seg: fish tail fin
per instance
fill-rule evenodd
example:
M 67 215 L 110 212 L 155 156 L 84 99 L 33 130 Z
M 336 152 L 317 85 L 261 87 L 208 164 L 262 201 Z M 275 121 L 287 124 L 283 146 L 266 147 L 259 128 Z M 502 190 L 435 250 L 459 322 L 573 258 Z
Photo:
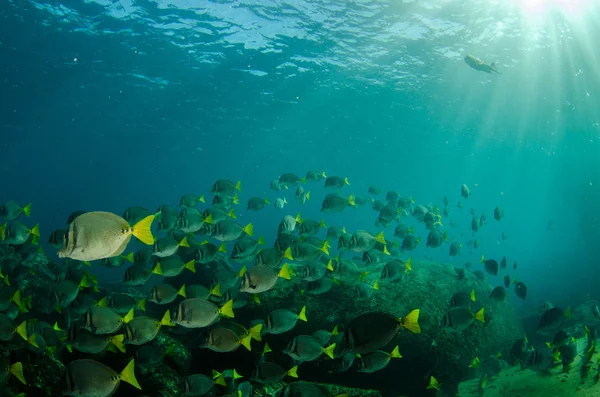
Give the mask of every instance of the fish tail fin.
M 250 236 L 254 235 L 253 234 L 253 225 L 252 223 L 248 223 L 243 229 L 244 232 Z
M 227 384 L 224 375 L 220 374 L 214 379 L 215 384 L 223 386 L 227 386 Z
M 431 376 L 430 378 L 430 382 L 426 389 L 431 389 L 440 390 L 440 385 L 438 381 L 437 381 L 435 377 Z
M 378 291 L 379 289 L 379 280 L 376 280 L 374 284 L 373 285 L 373 289 Z
M 151 226 L 155 216 L 153 215 L 149 215 L 134 225 L 132 229 L 132 234 L 138 239 L 142 242 L 147 245 L 153 245 L 155 241 L 154 237 L 151 231 Z
M 235 208 L 234 208 L 230 210 L 227 215 L 233 219 L 236 219 L 237 218 L 235 212 Z
M 222 242 L 219 247 L 218 250 L 220 252 L 225 253 L 227 252 L 225 242 Z
M 195 266 L 195 260 L 193 259 L 185 263 L 185 267 L 193 273 L 197 272 L 196 271 Z
M 257 324 L 248 330 L 249 335 L 254 339 L 260 342 L 262 341 L 261 333 L 263 326 L 263 324 Z
M 311 196 L 311 192 L 309 191 L 308 191 L 305 196 L 307 200 L 311 201 L 310 200 Z
M 203 195 L 201 195 L 198 200 L 199 202 L 204 203 L 205 203 L 205 196 Z
M 218 296 L 216 297 L 221 297 L 221 289 L 220 284 L 218 284 L 214 287 L 213 287 L 211 291 L 210 290 L 211 295 Z
M 23 370 L 23 366 L 21 362 L 16 362 L 10 366 L 10 373 L 14 376 L 25 385 L 27 384 L 25 379 L 24 376 Z
M 361 282 L 363 282 L 364 283 L 369 273 L 367 272 L 364 272 L 360 273 L 360 278 Z
M 329 260 L 326 267 L 327 269 L 333 272 L 334 271 L 332 259 L 329 259 Z
M 306 306 L 303 306 L 303 307 L 298 315 L 298 318 L 303 321 L 306 322 L 307 322 L 306 311 Z
M 419 316 L 420 312 L 420 309 L 416 309 L 412 311 L 411 311 L 402 321 L 401 325 L 410 331 L 416 334 L 420 333 L 421 331 L 418 321 Z
M 320 223 L 319 224 L 320 227 L 323 228 L 327 228 L 327 224 L 326 226 L 324 219 L 321 219 Z
M 252 298 L 253 300 L 256 304 L 260 304 L 261 303 L 260 298 L 261 297 L 257 294 L 252 294 Z
M 281 277 L 287 280 L 290 280 L 291 278 L 290 272 L 289 269 L 289 264 L 287 263 L 285 263 L 281 269 L 279 273 L 279 277 Z
M 271 204 L 269 199 L 267 198 L 269 197 L 265 197 L 264 202 L 266 205 L 270 205 Z
M 345 176 L 344 180 L 344 184 L 346 185 L 350 185 L 350 183 L 347 176 L 346 178 Z
M 187 295 L 186 291 L 185 284 L 178 290 L 177 294 L 187 299 Z
M 339 333 L 337 325 L 335 327 L 334 325 L 333 331 L 332 329 L 331 335 L 338 335 Z
M 36 348 L 39 348 L 39 344 L 38 346 L 37 341 L 36 334 L 32 334 L 27 340 L 28 343 L 32 346 Z
M 348 198 L 348 204 L 352 206 L 356 206 L 355 196 L 352 194 L 350 194 Z
M 485 308 L 481 308 L 475 315 L 475 319 L 481 322 L 485 322 L 485 318 L 484 314 Z
M 235 188 L 237 191 L 241 191 L 241 180 L 238 180 L 235 186 Z
M 126 349 L 124 343 L 123 344 L 124 338 L 124 334 L 119 334 L 121 335 L 115 335 L 111 337 L 110 338 L 110 343 L 112 343 L 117 349 L 123 353 L 126 353 Z
M 18 325 L 16 329 L 16 333 L 24 339 L 22 340 L 26 340 L 27 342 L 27 323 L 28 322 L 24 321 Z
M 475 290 L 473 289 L 470 294 L 470 300 L 474 302 L 476 301 L 476 299 Z
M 329 249 L 330 245 L 327 239 L 323 244 L 320 250 L 327 255 L 329 255 Z
M 387 250 L 387 245 L 384 245 L 383 250 L 383 252 L 384 254 L 389 256 L 390 255 L 391 255 L 388 249 Z
M 395 358 L 402 358 L 402 356 L 399 351 L 399 346 L 396 346 L 390 354 L 390 357 Z
M 162 270 L 160 264 L 160 262 L 157 262 L 157 263 L 152 271 L 153 274 L 162 275 L 163 275 Z
M 298 366 L 293 366 L 288 372 L 287 370 L 287 375 L 291 377 L 298 378 L 297 372 L 298 368 Z
M 122 322 L 126 324 L 133 320 L 134 316 L 134 312 L 135 308 L 133 308 L 123 317 Z
M 160 322 L 161 325 L 166 326 L 174 326 L 174 324 L 171 318 L 171 315 L 170 310 L 166 310 Z
M 24 207 L 23 208 L 23 213 L 28 217 L 30 216 L 31 210 L 31 203 L 29 203 Z
M 408 273 L 413 270 L 412 269 L 411 258 L 410 258 L 406 261 L 405 266 L 405 273 Z
M 326 348 L 323 349 L 323 353 L 325 353 L 329 358 L 334 359 L 334 352 L 336 345 L 336 343 L 332 343 L 331 345 Z
M 479 367 L 481 362 L 480 361 L 478 357 L 475 357 L 472 362 L 469 366 L 469 368 L 477 368 Z
M 225 316 L 230 318 L 234 318 L 233 305 L 233 299 L 231 299 L 222 306 L 219 310 L 220 313 Z
M 190 246 L 186 235 L 180 242 L 179 245 L 181 247 L 185 247 L 189 248 Z
M 257 242 L 257 245 L 265 245 L 266 243 L 263 236 L 260 236 Z
M 5 234 L 5 230 L 7 225 L 7 222 L 3 223 L 5 224 L 0 225 L 0 237 L 2 241 L 4 241 L 6 236 Z
M 289 259 L 289 260 L 293 260 L 292 252 L 291 247 L 288 247 L 285 251 L 283 257 Z
M 214 224 L 214 223 L 213 219 L 212 214 L 210 214 L 205 218 L 204 218 L 203 222 L 209 224 Z
M 39 238 L 40 237 L 39 224 L 36 224 L 31 230 L 31 234 Z
M 378 234 L 377 234 L 376 238 L 377 242 L 381 243 L 385 245 L 387 244 L 385 240 L 384 233 L 383 231 Z
M 251 339 L 252 339 L 251 335 L 247 335 L 247 336 L 243 338 L 239 341 L 241 345 L 242 345 L 249 351 L 251 351 Z
M 147 300 L 148 299 L 144 298 L 138 302 L 136 306 L 142 310 L 142 311 L 146 311 L 146 304 Z
M 481 264 L 485 263 L 486 260 L 484 255 L 482 255 L 480 262 Z
M 133 251 L 131 252 L 125 256 L 123 258 L 129 262 L 132 263 L 134 262 L 134 255 Z
M 119 379 L 135 387 L 141 391 L 141 387 L 138 382 L 135 376 L 135 368 L 134 359 L 132 359 L 125 368 L 119 375 Z

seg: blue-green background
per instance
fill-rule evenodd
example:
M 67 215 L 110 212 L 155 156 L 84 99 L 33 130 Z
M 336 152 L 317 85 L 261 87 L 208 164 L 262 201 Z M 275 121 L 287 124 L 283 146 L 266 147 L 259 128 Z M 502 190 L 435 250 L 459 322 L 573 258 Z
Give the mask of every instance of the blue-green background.
M 268 189 L 270 181 L 286 171 L 304 175 L 308 169 L 322 169 L 329 175 L 347 176 L 351 183 L 342 193 L 364 196 L 371 183 L 439 206 L 444 195 L 451 199 L 451 216 L 462 228 L 449 230 L 453 240 L 471 240 L 469 208 L 487 212 L 490 224 L 477 234 L 483 246 L 471 254 L 465 247 L 461 258 L 449 258 L 446 246 L 435 251 L 421 246 L 413 255 L 457 263 L 476 262 L 481 254 L 520 263 L 516 278 L 528 282 L 531 306 L 545 300 L 578 301 L 596 292 L 599 278 L 600 162 L 600 58 L 596 38 L 600 36 L 599 7 L 591 2 L 569 12 L 555 8 L 528 12 L 516 1 L 183 1 L 47 1 L 3 0 L 0 5 L 0 201 L 33 202 L 32 222 L 40 222 L 43 239 L 75 210 L 107 210 L 119 213 L 136 204 L 152 210 L 162 204 L 176 205 L 184 193 L 207 194 L 216 178 L 242 179 L 242 207 L 250 196 L 287 197 L 291 203 L 283 212 L 270 206 L 262 212 L 247 214 L 239 207 L 240 222 L 254 222 L 257 233 L 272 239 L 282 214 L 300 212 L 304 217 L 320 218 L 320 203 L 325 193 L 322 187 L 311 187 L 314 202 L 302 207 L 293 201 L 293 191 L 278 194 Z M 365 208 L 325 217 L 327 223 L 374 230 L 375 211 Z M 502 75 L 488 75 L 469 68 L 462 59 L 467 52 L 497 65 Z M 461 212 L 455 207 L 463 182 L 471 186 L 472 195 Z M 491 213 L 497 204 L 505 208 L 507 218 L 496 224 Z M 427 238 L 421 225 L 416 234 Z M 500 240 L 503 230 L 510 239 Z M 550 220 L 554 230 L 545 230 Z

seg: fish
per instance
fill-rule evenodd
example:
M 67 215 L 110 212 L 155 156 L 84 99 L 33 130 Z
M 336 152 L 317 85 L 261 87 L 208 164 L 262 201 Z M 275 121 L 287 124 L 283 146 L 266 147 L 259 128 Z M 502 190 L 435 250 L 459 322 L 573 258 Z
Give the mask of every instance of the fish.
M 216 181 L 213 185 L 210 192 L 218 196 L 233 196 L 237 192 L 241 192 L 241 181 L 237 181 L 236 183 L 230 180 L 222 179 Z
M 402 242 L 401 248 L 405 251 L 410 251 L 416 248 L 419 243 L 420 243 L 420 239 L 419 239 L 412 235 L 409 235 L 405 236 Z
M 170 313 L 167 309 L 161 320 L 157 320 L 151 317 L 145 316 L 134 318 L 125 324 L 123 333 L 124 337 L 124 344 L 142 345 L 152 341 L 158 334 L 162 326 L 176 326 L 171 320 Z
M 108 307 L 114 310 L 119 314 L 124 315 L 128 313 L 132 309 L 138 308 L 145 312 L 146 299 L 137 300 L 129 294 L 121 293 L 114 293 L 109 296 L 103 298 L 98 302 L 98 306 Z
M 270 201 L 265 197 L 266 198 L 258 197 L 253 197 L 248 200 L 247 209 L 249 211 L 257 211 L 262 210 L 265 206 L 270 204 Z
M 288 204 L 288 203 L 285 197 L 283 198 L 277 198 L 274 203 L 274 207 L 278 209 L 283 209 L 286 204 Z
M 309 170 L 311 171 L 308 171 L 305 177 L 305 181 L 319 181 L 327 178 L 326 172 L 314 170 Z
M 128 285 L 137 286 L 143 285 L 149 280 L 153 273 L 152 270 L 144 265 L 138 264 L 134 264 L 127 269 L 124 274 L 123 283 Z
M 382 269 L 381 276 L 381 280 L 389 282 L 395 282 L 400 280 L 407 274 L 412 270 L 411 257 L 405 262 L 399 259 L 393 259 L 387 262 Z
M 374 185 L 370 185 L 368 189 L 368 193 L 371 195 L 378 195 L 380 194 L 382 190 L 380 187 Z
M 113 345 L 121 351 L 125 353 L 125 348 L 123 343 L 124 339 L 124 334 L 110 335 L 97 335 L 87 330 L 82 328 L 77 323 L 72 323 L 68 331 L 66 345 L 67 348 L 71 353 L 73 348 L 83 353 L 94 354 L 104 352 L 111 343 Z
M 465 184 L 464 183 L 461 187 L 461 196 L 466 199 L 468 199 L 470 196 L 470 191 L 467 185 Z
M 220 308 L 213 303 L 202 299 L 188 299 L 181 302 L 178 306 L 174 316 L 172 318 L 174 323 L 187 328 L 200 328 L 208 326 L 217 321 L 220 315 L 232 318 L 234 317 L 233 306 L 233 300 L 228 301 Z
M 298 187 L 295 193 L 295 197 L 297 201 L 301 204 L 305 204 L 306 202 L 310 200 L 311 195 L 311 191 L 306 192 L 302 186 L 298 186 Z
M 185 285 L 183 285 L 178 289 L 177 289 L 169 284 L 158 284 L 153 286 L 149 296 L 148 301 L 161 305 L 169 304 L 173 302 L 178 296 L 182 296 L 183 298 L 187 298 L 186 289 Z
M 343 177 L 335 176 L 330 176 L 325 179 L 325 183 L 323 187 L 328 188 L 342 189 L 345 185 L 350 185 L 350 184 L 347 177 L 341 178 Z
M 498 273 L 499 266 L 497 261 L 493 259 L 490 259 L 486 260 L 484 256 L 482 256 L 481 261 L 482 265 L 483 263 L 485 268 L 486 272 L 492 275 L 497 275 Z
M 166 277 L 174 277 L 180 275 L 186 268 L 194 274 L 196 272 L 195 267 L 195 260 L 193 259 L 185 263 L 180 257 L 176 255 L 171 255 L 173 256 L 166 257 L 157 262 L 152 272 L 152 273 Z
M 459 307 L 467 307 L 471 305 L 471 303 L 476 301 L 476 297 L 475 290 L 473 290 L 468 294 L 464 292 L 459 292 L 453 295 L 450 301 L 450 308 Z
M 567 333 L 562 329 L 559 329 L 555 334 L 553 338 L 552 342 L 546 342 L 546 346 L 549 348 L 553 349 L 558 348 L 564 345 L 570 343 L 571 339 Z
M 23 213 L 26 217 L 30 217 L 31 213 L 31 203 L 29 203 L 24 206 L 23 207 L 14 201 L 8 201 L 0 206 L 0 217 L 4 218 L 4 220 L 8 221 L 12 221 L 18 219 Z
M 39 224 L 37 224 L 31 228 L 18 221 L 13 221 L 10 223 L 5 223 L 0 226 L 0 238 L 5 244 L 18 245 L 26 243 L 31 238 L 31 243 L 38 245 L 40 236 Z
M 114 394 L 119 387 L 121 381 L 128 383 L 141 391 L 141 388 L 135 376 L 134 360 L 132 359 L 121 373 L 118 373 L 111 368 L 99 362 L 92 359 L 81 359 L 70 362 L 66 369 L 66 384 L 64 394 L 72 396 L 108 397 Z
M 470 309 L 465 308 L 461 307 L 456 307 L 448 310 L 443 317 L 441 323 L 441 328 L 449 328 L 459 332 L 469 327 L 473 323 L 474 319 L 483 323 L 486 321 L 484 316 L 485 312 L 483 308 L 476 313 L 471 312 Z
M 279 183 L 284 185 L 288 187 L 292 187 L 297 185 L 300 183 L 306 183 L 306 180 L 303 178 L 301 178 L 296 175 L 292 173 L 285 173 L 280 176 L 278 180 Z
M 177 252 L 180 247 L 190 247 L 187 236 L 180 241 L 176 241 L 172 236 L 166 236 L 160 239 L 156 239 L 154 243 L 152 255 L 162 258 L 173 255 Z
M 122 326 L 132 320 L 134 315 L 134 309 L 132 309 L 124 316 L 122 316 L 112 309 L 107 307 L 95 306 L 91 306 L 85 313 L 81 327 L 86 330 L 98 335 L 111 334 L 116 333 Z
M 244 226 L 239 225 L 235 220 L 229 219 L 225 219 L 220 221 L 215 224 L 211 236 L 216 239 L 223 242 L 232 241 L 239 239 L 246 235 L 253 236 L 253 225 L 254 224 L 250 223 Z
M 279 366 L 278 364 L 269 362 L 263 362 L 258 365 L 253 373 L 252 378 L 255 382 L 263 384 L 271 384 L 282 380 L 288 376 L 296 378 L 298 377 L 297 372 L 298 366 L 295 366 L 288 370 L 286 370 Z
M 521 358 L 521 362 L 523 367 L 528 368 L 534 371 L 539 372 L 545 371 L 555 362 L 555 357 L 551 349 L 544 346 L 542 347 L 534 348 L 524 351 Z
M 560 308 L 554 307 L 545 311 L 542 315 L 538 327 L 537 331 L 553 331 L 561 327 L 562 327 L 566 316 L 564 311 Z
M 357 371 L 365 373 L 372 373 L 380 370 L 384 368 L 388 365 L 392 358 L 402 358 L 402 355 L 400 354 L 398 346 L 396 346 L 391 353 L 379 350 L 364 354 L 359 358 L 358 363 Z
M 494 210 L 494 217 L 496 221 L 501 221 L 504 217 L 504 209 L 503 209 L 498 206 L 496 206 Z
M 264 333 L 273 334 L 282 334 L 294 328 L 299 319 L 305 322 L 307 321 L 306 312 L 306 308 L 305 306 L 297 313 L 287 309 L 277 309 L 268 314 L 263 331 Z
M 155 243 L 150 228 L 155 215 L 150 215 L 131 227 L 126 220 L 114 214 L 107 212 L 89 212 L 79 216 L 73 220 L 65 237 L 63 246 L 58 252 L 59 258 L 69 258 L 84 261 L 97 260 L 121 255 L 127 247 L 132 235 L 148 246 Z
M 223 376 L 218 376 L 214 379 L 205 375 L 201 374 L 194 374 L 186 377 L 184 382 L 183 395 L 188 396 L 202 396 L 208 393 L 215 385 L 226 386 L 226 382 Z
M 460 253 L 462 248 L 462 244 L 456 241 L 452 243 L 449 248 L 449 255 L 452 256 L 460 256 Z
M 334 342 L 325 349 L 312 335 L 298 335 L 291 340 L 286 347 L 283 352 L 293 358 L 296 362 L 300 363 L 308 361 L 313 361 L 318 359 L 324 354 L 333 360 L 334 356 L 334 352 L 336 345 Z
M 151 215 L 151 212 L 146 209 L 142 207 L 129 207 L 123 214 L 122 218 L 126 220 L 130 224 L 135 224 L 147 217 Z
M 495 67 L 495 63 L 489 64 L 486 63 L 480 59 L 477 58 L 472 55 L 466 55 L 464 58 L 465 63 L 474 69 L 478 71 L 482 71 L 490 74 L 494 73 L 501 74 Z
M 496 286 L 492 291 L 490 295 L 490 299 L 491 299 L 498 302 L 504 301 L 504 299 L 506 295 L 505 288 L 502 286 Z
M 504 284 L 505 288 L 509 288 L 510 286 L 510 277 L 507 273 L 504 277 Z
M 388 343 L 397 335 L 401 328 L 405 328 L 416 334 L 422 332 L 418 322 L 420 310 L 416 309 L 408 314 L 405 318 L 399 318 L 393 315 L 382 312 L 368 312 L 352 319 L 345 330 L 343 338 L 343 347 L 342 351 L 351 351 L 358 354 L 367 353 L 380 348 L 384 346 Z
M 157 210 L 155 215 L 156 217 L 158 229 L 160 231 L 169 231 L 176 227 L 179 215 L 177 210 L 173 207 L 166 205 L 161 205 Z
M 280 277 L 289 280 L 291 277 L 289 271 L 289 266 L 286 262 L 282 268 L 278 270 L 264 265 L 255 266 L 248 270 L 244 267 L 238 276 L 242 277 L 240 288 L 240 292 L 245 292 L 253 294 L 258 294 L 269 290 L 273 288 Z
M 515 287 L 515 292 L 518 297 L 524 301 L 527 295 L 527 289 L 526 285 L 522 282 L 518 281 L 520 282 L 516 282 Z
M 197 203 L 205 203 L 205 199 L 204 195 L 200 195 L 200 196 L 192 194 L 186 194 L 180 198 L 180 205 L 181 207 L 194 208 L 199 204 Z

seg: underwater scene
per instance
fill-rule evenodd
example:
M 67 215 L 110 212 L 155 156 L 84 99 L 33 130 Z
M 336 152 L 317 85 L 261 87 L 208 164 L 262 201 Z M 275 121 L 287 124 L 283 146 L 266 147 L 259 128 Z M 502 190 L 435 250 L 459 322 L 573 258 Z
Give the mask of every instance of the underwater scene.
M 600 397 L 600 50 L 600 0 L 1 0 L 0 11 L 0 396 L 159 397 L 210 396 L 251 397 Z

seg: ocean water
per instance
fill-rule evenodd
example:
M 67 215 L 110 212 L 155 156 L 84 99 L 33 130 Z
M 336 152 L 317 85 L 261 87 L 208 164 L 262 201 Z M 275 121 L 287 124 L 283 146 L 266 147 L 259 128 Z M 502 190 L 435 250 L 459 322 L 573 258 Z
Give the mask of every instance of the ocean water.
M 0 5 L 0 177 L 0 202 L 32 203 L 32 221 L 39 222 L 43 241 L 75 210 L 121 212 L 133 205 L 153 210 L 162 204 L 177 205 L 183 193 L 205 194 L 209 202 L 212 183 L 220 178 L 242 181 L 238 222 L 254 224 L 256 234 L 274 241 L 279 220 L 288 213 L 352 229 L 373 229 L 377 213 L 366 207 L 334 214 L 321 214 L 319 205 L 326 192 L 321 183 L 309 186 L 315 201 L 303 206 L 294 200 L 295 188 L 277 193 L 269 189 L 270 181 L 289 171 L 301 176 L 313 168 L 350 179 L 342 193 L 366 197 L 369 185 L 397 191 L 419 203 L 442 207 L 442 197 L 450 198 L 450 217 L 458 227 L 448 228 L 451 241 L 463 241 L 463 255 L 449 258 L 447 244 L 436 250 L 421 244 L 411 255 L 461 266 L 466 262 L 478 263 L 481 255 L 519 262 L 517 279 L 527 281 L 529 296 L 525 302 L 509 297 L 520 311 L 532 310 L 547 301 L 572 306 L 598 296 L 600 215 L 600 59 L 596 37 L 600 37 L 600 7 L 597 1 L 571 0 L 288 1 L 112 0 L 33 1 L 3 0 Z M 250 196 L 287 199 L 289 203 L 282 211 L 271 206 L 259 212 L 245 212 L 245 203 Z M 471 209 L 488 214 L 488 225 L 477 235 L 482 247 L 469 250 Z M 495 65 L 501 74 L 488 74 L 471 69 L 462 59 L 468 53 Z M 123 272 L 98 269 L 100 280 L 119 281 Z M 495 222 L 492 210 L 498 205 L 505 209 L 505 220 Z M 472 195 L 468 200 L 460 197 L 461 184 L 469 185 Z M 416 234 L 426 241 L 426 230 L 420 225 Z

